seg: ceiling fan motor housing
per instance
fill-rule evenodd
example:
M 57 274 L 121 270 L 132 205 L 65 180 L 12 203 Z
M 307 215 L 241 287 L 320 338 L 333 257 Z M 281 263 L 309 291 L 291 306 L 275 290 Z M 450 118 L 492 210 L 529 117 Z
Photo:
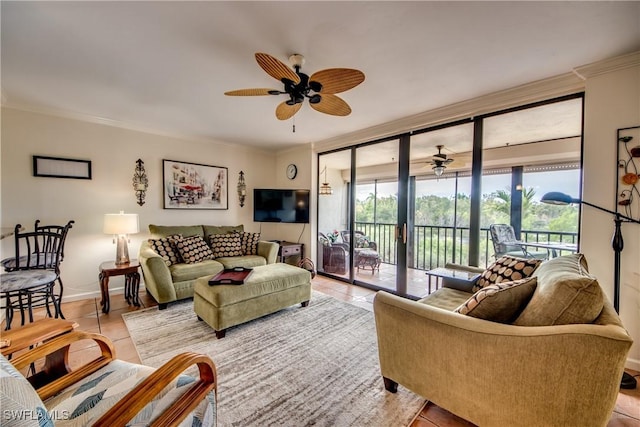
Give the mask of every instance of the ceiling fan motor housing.
M 285 102 L 289 105 L 293 105 L 303 102 L 305 97 L 309 98 L 309 103 L 319 103 L 321 100 L 321 95 L 319 94 L 310 95 L 309 93 L 312 91 L 318 92 L 322 89 L 322 85 L 318 82 L 312 81 L 310 83 L 308 74 L 300 72 L 299 66 L 296 66 L 296 74 L 300 77 L 300 81 L 297 85 L 292 81 L 286 78 L 281 79 L 281 80 L 285 87 L 285 92 L 290 95 L 290 99 Z

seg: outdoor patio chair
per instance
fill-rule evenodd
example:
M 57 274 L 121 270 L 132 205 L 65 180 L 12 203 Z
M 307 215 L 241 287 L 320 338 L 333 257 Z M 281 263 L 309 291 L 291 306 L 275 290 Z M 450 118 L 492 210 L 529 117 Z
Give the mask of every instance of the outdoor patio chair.
M 491 224 L 489 227 L 490 235 L 494 248 L 495 253 L 494 256 L 497 259 L 504 255 L 509 255 L 519 257 L 542 259 L 547 259 L 549 255 L 547 251 L 536 252 L 528 251 L 525 245 L 516 239 L 515 232 L 512 226 L 508 224 Z
M 354 249 L 354 265 L 358 270 L 362 269 L 370 268 L 373 274 L 377 270 L 378 272 L 381 262 L 381 258 L 377 250 L 377 244 L 369 239 L 361 230 L 355 230 L 354 233 L 355 240 Z M 341 236 L 345 244 L 349 245 L 351 240 L 350 237 L 350 231 L 346 230 L 341 231 Z
M 339 274 L 346 274 L 349 270 L 349 250 L 347 245 L 343 243 L 331 243 L 327 237 L 323 233 L 319 232 L 318 235 L 318 240 L 322 249 L 322 267 L 324 272 Z

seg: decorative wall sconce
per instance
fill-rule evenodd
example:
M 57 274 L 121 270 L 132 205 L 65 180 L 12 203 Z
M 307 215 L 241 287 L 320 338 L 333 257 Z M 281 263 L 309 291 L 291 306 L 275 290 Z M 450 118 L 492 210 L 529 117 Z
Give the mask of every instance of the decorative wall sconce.
M 326 165 L 321 173 L 321 174 L 324 173 L 324 181 L 320 187 L 319 190 L 319 195 L 331 195 L 333 194 L 333 190 L 329 184 L 327 178 L 327 169 Z
M 148 187 L 148 180 L 144 166 L 144 162 L 140 159 L 136 160 L 136 165 L 132 181 L 133 186 L 137 200 L 137 202 L 140 206 L 144 205 L 145 201 L 146 192 Z
M 246 184 L 244 178 L 244 173 L 245 172 L 241 171 L 239 173 L 239 177 L 237 187 L 237 192 L 239 200 L 240 207 L 243 207 L 245 202 L 246 194 Z

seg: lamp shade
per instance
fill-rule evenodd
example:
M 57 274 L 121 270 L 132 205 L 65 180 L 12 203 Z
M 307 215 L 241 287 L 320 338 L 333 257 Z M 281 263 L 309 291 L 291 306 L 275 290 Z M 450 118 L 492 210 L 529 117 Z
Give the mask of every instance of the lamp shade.
M 105 214 L 103 232 L 107 234 L 119 235 L 124 234 L 133 234 L 139 232 L 139 223 L 137 214 L 126 214 L 122 211 L 118 214 Z
M 559 192 L 548 192 L 541 198 L 541 202 L 549 204 L 560 205 L 566 205 L 574 203 L 581 203 L 581 200 L 573 198 L 569 195 Z

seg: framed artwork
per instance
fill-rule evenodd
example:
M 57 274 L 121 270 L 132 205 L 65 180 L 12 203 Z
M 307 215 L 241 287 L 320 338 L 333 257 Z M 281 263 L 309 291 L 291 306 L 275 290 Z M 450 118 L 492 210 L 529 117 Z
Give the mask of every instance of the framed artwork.
M 228 168 L 201 164 L 170 160 L 163 160 L 164 204 L 164 209 L 228 209 Z
M 41 177 L 69 178 L 74 179 L 92 179 L 91 160 L 82 160 L 33 155 L 33 176 Z

